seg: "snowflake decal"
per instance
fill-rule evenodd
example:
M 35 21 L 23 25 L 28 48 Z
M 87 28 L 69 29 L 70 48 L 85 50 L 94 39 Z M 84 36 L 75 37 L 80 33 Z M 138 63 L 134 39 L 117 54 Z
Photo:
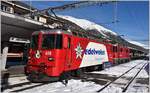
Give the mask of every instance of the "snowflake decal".
M 76 48 L 75 47 L 76 55 L 76 60 L 79 56 L 79 58 L 82 58 L 82 53 L 83 51 L 80 45 L 80 42 Z

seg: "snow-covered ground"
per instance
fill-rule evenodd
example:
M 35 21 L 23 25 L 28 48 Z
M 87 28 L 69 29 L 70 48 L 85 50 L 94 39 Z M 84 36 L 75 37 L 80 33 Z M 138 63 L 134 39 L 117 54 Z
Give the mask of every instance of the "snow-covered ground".
M 93 93 L 99 89 L 100 87 L 101 89 L 101 85 L 96 84 L 93 82 L 83 82 L 80 80 L 75 80 L 71 79 L 71 81 L 70 79 L 67 86 L 66 86 L 60 82 L 56 82 L 47 84 L 37 87 L 29 89 L 22 91 L 18 92 L 21 93 L 36 93 L 34 92 L 39 93 Z M 33 86 L 34 86 L 42 83 L 32 83 L 32 84 L 20 86 L 21 87 L 13 87 L 15 88 L 5 90 L 4 93 L 8 93 L 14 91 L 18 91 L 18 90 Z M 22 81 L 18 82 L 18 83 L 22 83 L 20 82 Z
M 20 77 L 16 77 L 10 78 L 8 79 L 9 85 L 12 85 L 20 83 L 18 82 L 25 83 L 23 82 L 28 82 L 28 79 L 27 81 L 26 76 L 22 76 Z
M 128 63 L 123 64 L 113 67 L 106 69 L 102 71 L 95 71 L 91 73 L 102 74 L 104 74 L 110 76 L 117 77 L 119 76 L 131 68 L 140 63 L 142 63 L 136 67 L 128 73 L 125 75 L 123 76 L 125 77 L 117 80 L 110 86 L 104 90 L 107 93 L 107 90 L 114 88 L 112 87 L 119 88 L 114 92 L 110 92 L 113 93 L 122 93 L 122 86 L 123 88 L 125 83 L 126 85 L 129 81 L 128 79 L 134 76 L 139 70 L 143 65 L 144 64 L 148 62 L 149 61 L 141 60 L 135 60 L 137 61 L 132 61 Z M 145 70 L 143 69 L 138 75 L 131 85 L 125 93 L 149 93 L 148 90 L 149 92 L 148 87 L 150 87 L 146 84 L 137 83 L 139 82 L 136 80 L 141 79 L 148 79 L 149 77 L 149 76 Z M 110 93 L 109 91 L 108 93 Z
M 4 93 L 10 93 L 12 91 L 18 91 L 20 93 L 97 93 L 95 92 L 104 86 L 95 83 L 91 81 L 83 81 L 79 79 L 80 80 L 70 79 L 67 86 L 64 85 L 60 82 L 55 82 L 47 84 L 43 84 L 43 85 L 31 88 L 28 89 L 28 87 L 39 85 L 42 83 L 33 83 L 20 86 L 14 87 L 13 87 L 9 89 L 4 90 Z M 137 64 L 141 63 L 140 62 L 144 63 L 147 61 L 139 60 L 135 60 L 137 61 L 132 61 L 128 63 L 123 64 L 110 68 L 107 69 L 102 71 L 96 71 L 91 73 L 103 74 L 107 74 L 111 76 L 118 76 L 120 75 L 129 69 Z M 139 84 L 141 83 L 136 83 L 136 87 L 134 83 L 133 89 L 132 86 L 127 93 L 148 93 L 148 89 L 147 86 L 149 85 Z M 27 82 L 25 75 L 24 77 L 19 77 L 9 78 L 9 84 L 12 85 Z M 111 86 L 99 93 L 122 93 L 122 89 L 118 86 Z M 148 76 L 144 69 L 139 75 L 138 78 L 142 78 L 143 79 L 148 78 Z M 136 70 L 135 70 L 131 73 L 134 73 L 135 75 Z M 127 75 L 127 77 L 131 77 L 131 75 Z M 122 82 L 127 82 L 124 80 L 122 80 Z M 137 69 L 139 69 L 138 66 Z
M 134 60 L 136 61 L 132 61 L 128 63 L 117 65 L 119 66 L 113 66 L 115 67 L 108 68 L 102 71 L 95 71 L 91 73 L 93 73 L 106 74 L 112 76 L 119 76 L 131 68 L 138 64 L 142 62 L 142 63 L 146 63 L 148 61 L 142 60 Z M 140 67 L 142 67 L 140 66 L 144 64 L 142 64 L 136 67 L 135 68 L 135 69 L 131 71 L 131 73 L 125 75 L 125 76 L 130 77 L 134 75 L 135 73 L 135 71 L 136 73 L 139 68 Z M 142 78 L 146 78 L 150 77 L 148 76 L 146 71 L 144 70 L 141 71 L 142 74 L 141 74 L 137 77 Z

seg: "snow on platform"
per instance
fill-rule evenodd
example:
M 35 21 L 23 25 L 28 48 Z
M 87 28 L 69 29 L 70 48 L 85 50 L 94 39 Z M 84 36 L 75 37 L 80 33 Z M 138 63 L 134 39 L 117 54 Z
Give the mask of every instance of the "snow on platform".
M 20 76 L 22 77 L 17 77 L 9 78 L 8 81 L 9 85 L 12 85 L 20 83 L 29 82 L 26 78 L 26 76 Z

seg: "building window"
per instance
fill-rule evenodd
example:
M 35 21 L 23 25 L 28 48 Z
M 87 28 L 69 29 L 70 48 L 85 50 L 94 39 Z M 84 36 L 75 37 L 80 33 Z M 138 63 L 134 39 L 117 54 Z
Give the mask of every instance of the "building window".
M 46 18 L 43 17 L 39 17 L 39 21 L 43 23 L 46 23 Z
M 3 5 L 1 5 L 1 10 L 3 11 L 7 11 L 7 6 Z
M 39 19 L 39 17 L 38 16 L 34 16 L 34 20 L 38 21 Z
M 6 12 L 13 13 L 13 9 L 10 7 L 6 5 L 1 5 L 1 10 Z

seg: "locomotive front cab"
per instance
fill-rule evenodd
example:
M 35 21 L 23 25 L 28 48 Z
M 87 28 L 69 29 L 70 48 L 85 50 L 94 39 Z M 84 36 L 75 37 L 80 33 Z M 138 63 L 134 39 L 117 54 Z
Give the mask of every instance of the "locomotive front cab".
M 62 41 L 65 41 L 64 38 L 66 35 L 60 32 L 61 31 L 57 32 L 58 31 L 53 32 L 49 31 L 50 32 L 36 32 L 32 34 L 31 41 L 30 49 L 29 53 L 29 57 L 28 62 L 26 68 L 26 72 L 31 79 L 35 78 L 44 77 L 40 75 L 44 75 L 50 77 L 59 77 L 60 75 L 63 71 L 64 70 L 65 54 L 64 55 L 65 51 L 66 43 Z

